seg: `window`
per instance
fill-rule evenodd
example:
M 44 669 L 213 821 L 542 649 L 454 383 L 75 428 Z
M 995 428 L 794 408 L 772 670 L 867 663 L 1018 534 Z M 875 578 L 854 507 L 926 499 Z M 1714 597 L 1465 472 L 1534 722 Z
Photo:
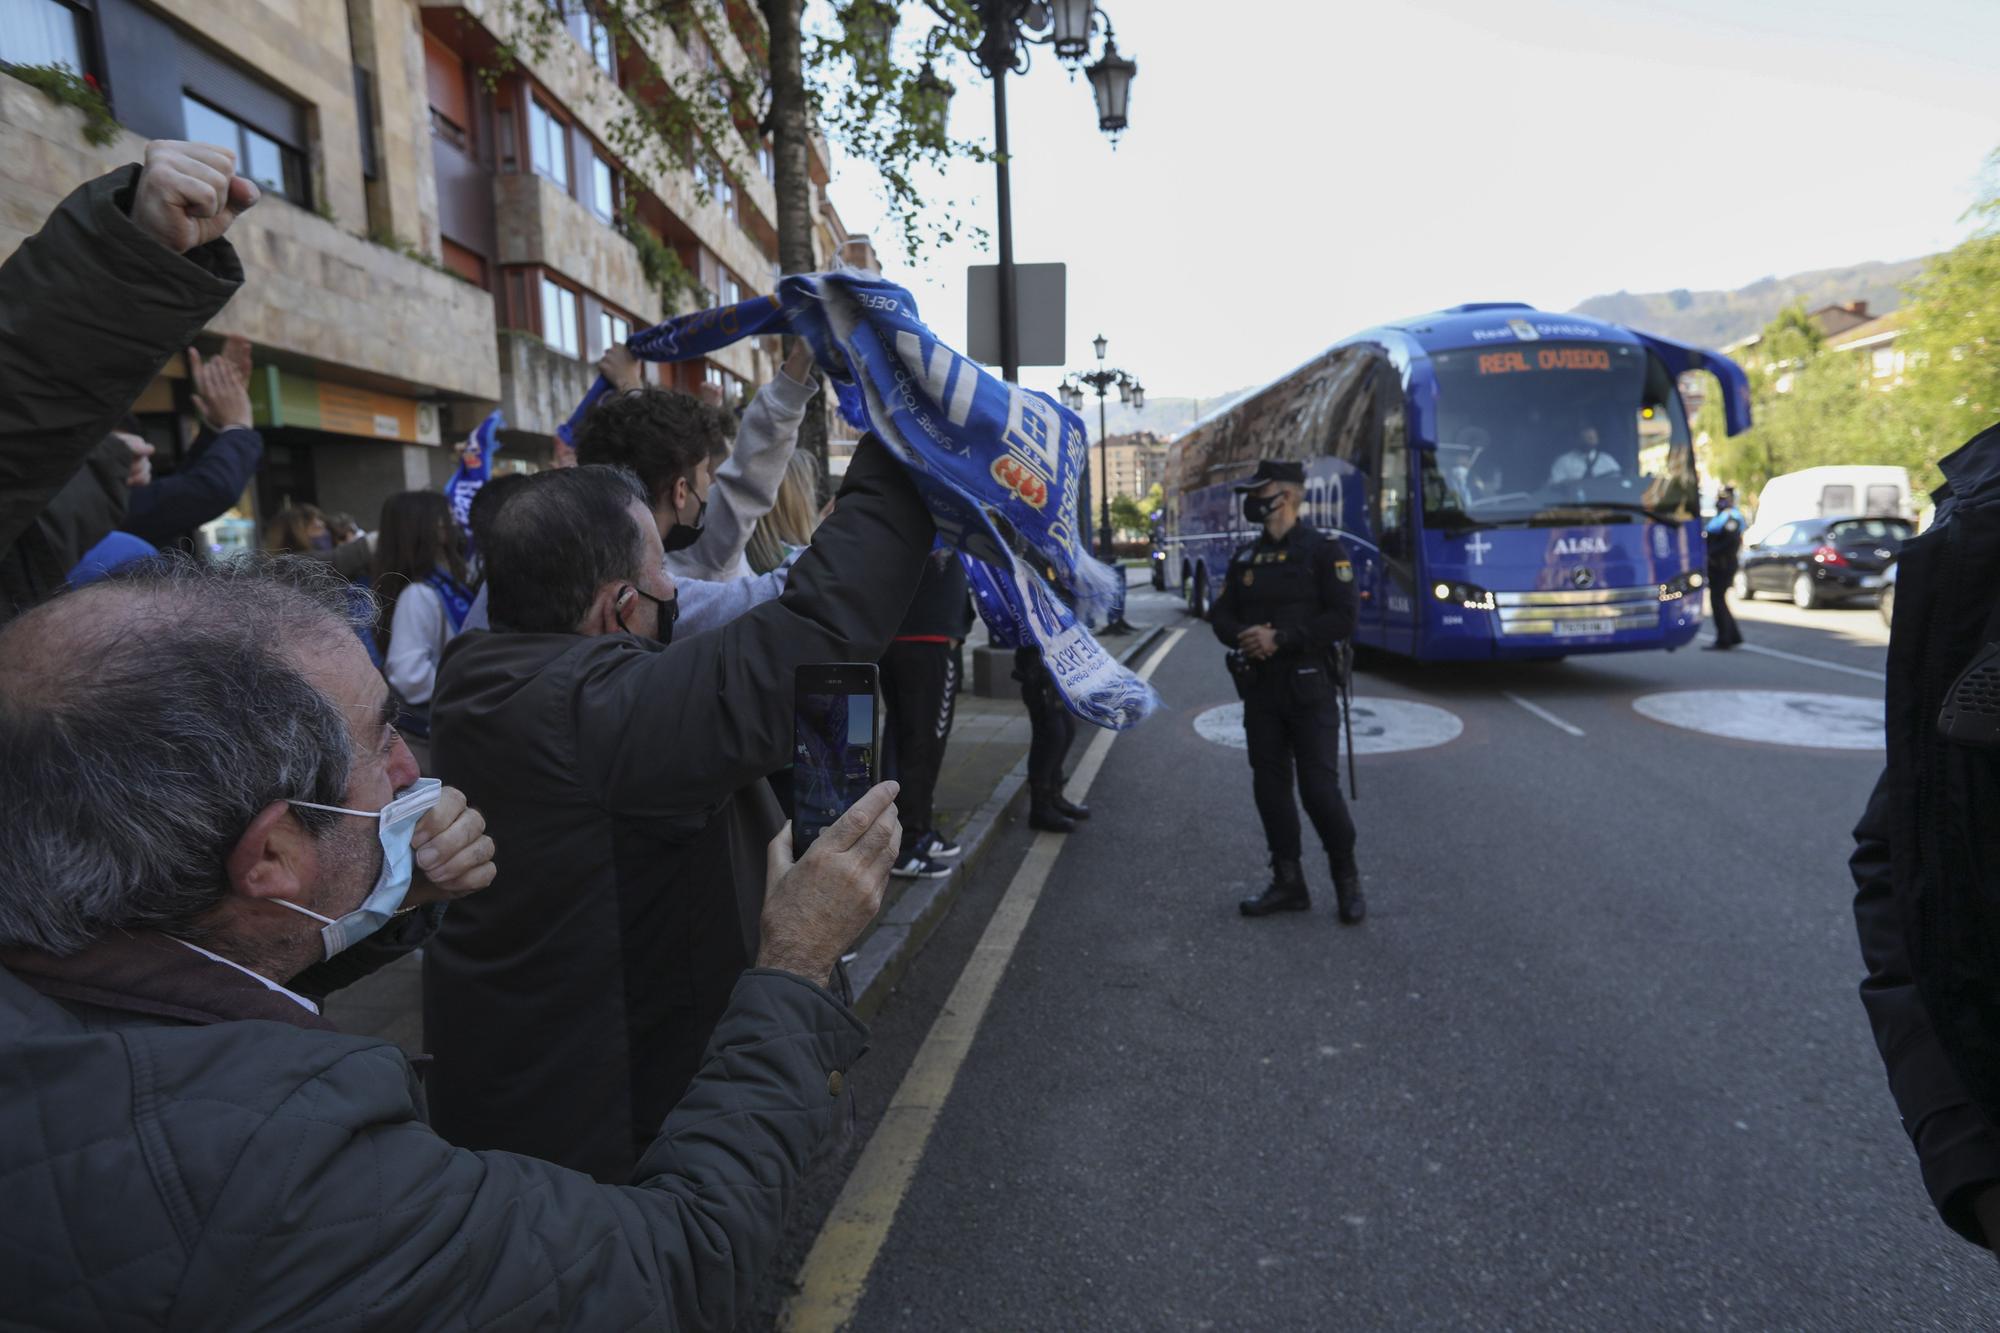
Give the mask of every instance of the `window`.
M 608 222 L 612 220 L 616 211 L 615 196 L 615 170 L 603 157 L 593 154 L 591 196 L 588 202 L 590 208 L 602 219 Z
M 718 281 L 718 300 L 721 305 L 734 305 L 747 298 L 742 284 L 727 269 L 720 269 Z
M 1850 484 L 1829 484 L 1823 486 L 1820 510 L 1821 514 L 1839 514 L 1853 512 L 1856 501 L 1855 487 Z
M 239 173 L 257 182 L 260 187 L 301 204 L 307 204 L 303 156 L 295 150 L 184 93 L 182 100 L 185 132 L 189 141 L 214 144 L 237 151 Z
M 567 191 L 570 177 L 566 124 L 538 99 L 531 98 L 529 105 L 529 132 L 531 163 L 534 170 Z
M 593 14 L 586 18 L 587 45 L 594 63 L 616 83 L 618 74 L 616 46 L 607 27 Z
M 59 0 L 0 0 L 0 63 L 24 65 L 64 66 L 77 73 L 85 72 L 84 45 L 78 12 Z
M 549 348 L 573 357 L 581 356 L 581 327 L 579 298 L 576 292 L 561 285 L 544 276 L 541 281 L 541 294 L 543 338 Z
M 775 160 L 772 148 L 767 142 L 759 147 L 759 167 L 767 179 L 775 181 Z
M 630 336 L 630 325 L 629 321 L 608 311 L 600 312 L 600 340 L 606 349 L 623 344 Z
M 1901 488 L 1892 484 L 1871 484 L 1866 487 L 1866 512 L 1871 515 L 1894 515 L 1902 510 L 1902 495 Z

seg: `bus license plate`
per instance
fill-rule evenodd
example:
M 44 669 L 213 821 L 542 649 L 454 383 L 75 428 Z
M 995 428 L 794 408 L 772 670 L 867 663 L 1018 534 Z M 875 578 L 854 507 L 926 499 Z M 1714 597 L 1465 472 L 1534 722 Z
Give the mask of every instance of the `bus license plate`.
M 1554 623 L 1553 634 L 1557 637 L 1579 637 L 1607 635 L 1615 632 L 1615 620 L 1608 618 L 1597 619 L 1558 621 Z

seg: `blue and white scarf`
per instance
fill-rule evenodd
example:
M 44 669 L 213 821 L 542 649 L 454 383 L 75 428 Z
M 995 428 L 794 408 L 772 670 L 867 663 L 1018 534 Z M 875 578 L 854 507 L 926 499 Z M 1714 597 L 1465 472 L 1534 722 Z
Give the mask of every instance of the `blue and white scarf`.
M 1078 541 L 1077 497 L 1089 439 L 1082 420 L 1046 394 L 1010 385 L 949 348 L 920 322 L 912 296 L 899 286 L 853 271 L 785 277 L 775 295 L 672 319 L 633 335 L 627 345 L 641 360 L 672 361 L 698 357 L 745 338 L 780 333 L 803 337 L 834 384 L 843 417 L 857 429 L 872 431 L 909 470 L 946 543 L 991 571 L 972 574 L 982 614 L 997 632 L 1037 643 L 1066 705 L 1081 718 L 1116 731 L 1132 726 L 1158 707 L 1157 694 L 1097 644 L 1078 617 L 1107 613 L 1122 600 L 1119 572 L 1088 556 Z M 565 442 L 607 384 L 601 377 L 559 433 Z M 1042 570 L 1067 592 L 1077 611 L 1056 596 Z
M 476 468 L 467 467 L 461 448 L 459 465 L 443 488 L 454 520 L 470 537 L 469 512 L 473 498 L 490 478 L 493 458 L 501 446 L 497 439 L 497 431 L 505 427 L 504 411 L 497 409 L 490 413 L 473 433 L 470 442 L 479 448 L 480 462 Z

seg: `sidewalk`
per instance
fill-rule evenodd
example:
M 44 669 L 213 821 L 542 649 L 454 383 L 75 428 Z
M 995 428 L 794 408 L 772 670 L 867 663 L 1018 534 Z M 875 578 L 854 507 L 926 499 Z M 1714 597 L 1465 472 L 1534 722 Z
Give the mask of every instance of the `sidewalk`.
M 857 1009 L 864 1018 L 877 1012 L 910 962 L 957 897 L 964 882 L 1007 820 L 1024 804 L 1029 725 L 1019 697 L 983 698 L 962 692 L 934 800 L 938 825 L 965 848 L 954 872 L 948 879 L 928 881 L 892 880 L 882 913 L 857 945 L 847 964 Z M 422 1051 L 420 958 L 412 955 L 329 998 L 325 1015 L 345 1032 L 389 1039 L 413 1055 Z M 1130 661 L 1155 639 L 1162 628 L 1138 606 L 1127 612 L 1138 633 L 1105 640 L 1107 649 Z M 1090 728 L 1080 728 L 1078 752 L 1088 739 Z M 975 629 L 975 642 L 983 642 L 982 631 Z

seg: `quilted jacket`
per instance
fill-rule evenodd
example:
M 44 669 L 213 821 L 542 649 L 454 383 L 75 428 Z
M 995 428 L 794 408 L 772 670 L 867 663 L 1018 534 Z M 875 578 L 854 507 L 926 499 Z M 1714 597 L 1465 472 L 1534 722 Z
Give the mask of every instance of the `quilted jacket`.
M 393 1043 L 343 1035 L 313 1013 L 248 976 L 157 935 L 123 939 L 122 982 L 77 982 L 77 967 L 10 956 L 0 978 L 0 1326 L 9 1329 L 728 1329 L 751 1303 L 756 1281 L 781 1242 L 783 1213 L 810 1156 L 834 1131 L 842 1070 L 862 1053 L 866 1033 L 851 1013 L 812 983 L 768 969 L 743 974 L 703 1069 L 626 1186 L 599 1185 L 583 1174 L 513 1154 L 456 1150 L 423 1124 L 411 1066 Z M 201 990 L 189 990 L 187 969 L 203 969 Z

